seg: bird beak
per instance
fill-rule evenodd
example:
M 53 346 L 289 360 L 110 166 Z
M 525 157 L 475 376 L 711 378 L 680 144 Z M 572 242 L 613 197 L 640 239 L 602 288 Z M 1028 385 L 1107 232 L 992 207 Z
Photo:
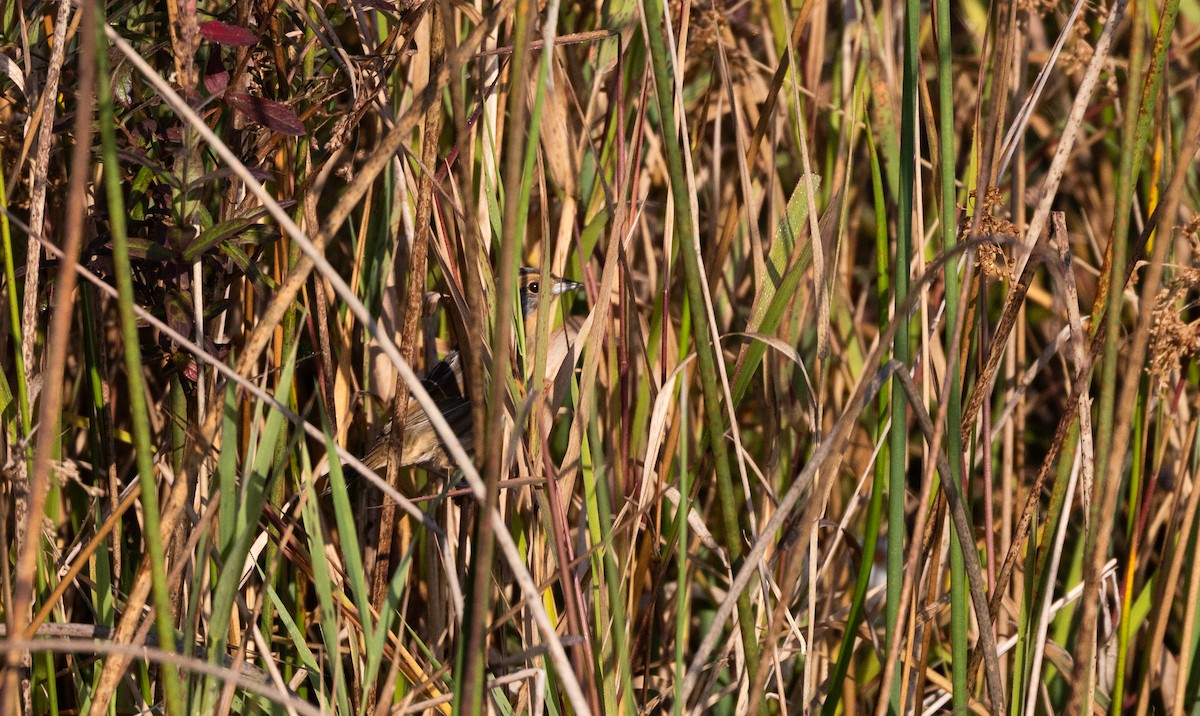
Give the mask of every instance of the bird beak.
M 557 296 L 583 288 L 582 283 L 564 279 L 558 279 L 552 289 L 552 295 Z

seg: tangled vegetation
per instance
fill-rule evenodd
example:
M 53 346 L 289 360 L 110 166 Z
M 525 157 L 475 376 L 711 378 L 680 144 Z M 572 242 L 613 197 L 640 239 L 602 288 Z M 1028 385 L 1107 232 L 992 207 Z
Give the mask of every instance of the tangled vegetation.
M 32 714 L 235 713 L 780 713 L 1199 714 L 1200 494 L 1200 239 L 1200 4 L 1193 0 L 1075 2 L 626 2 L 383 0 L 58 3 L 0 0 L 0 250 L 4 258 L 0 319 L 0 599 L 3 712 Z M 437 379 L 451 366 L 468 401 L 451 426 Z M 400 466 L 405 440 L 439 445 L 436 459 Z

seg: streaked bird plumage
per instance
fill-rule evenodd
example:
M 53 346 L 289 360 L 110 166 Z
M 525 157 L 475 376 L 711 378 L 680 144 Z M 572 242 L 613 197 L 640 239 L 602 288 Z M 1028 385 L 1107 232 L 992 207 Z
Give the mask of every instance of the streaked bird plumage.
M 470 398 L 467 393 L 460 353 L 453 349 L 428 371 L 422 383 L 468 453 L 473 452 L 474 440 Z M 448 473 L 456 469 L 426 413 L 415 400 L 410 400 L 410 407 L 404 418 L 405 428 L 401 461 L 401 466 L 419 466 Z M 532 330 L 535 323 L 534 318 L 544 301 L 581 288 L 581 284 L 551 275 L 549 288 L 541 285 L 539 268 L 523 267 L 519 272 L 518 298 L 523 320 L 527 329 Z M 382 433 L 363 460 L 366 466 L 378 472 L 386 468 L 390 437 L 394 421 L 388 421 Z
M 474 440 L 470 398 L 467 394 L 460 353 L 454 349 L 429 369 L 422 383 L 468 453 L 473 452 Z M 448 474 L 457 469 L 436 432 L 428 416 L 415 400 L 410 400 L 410 407 L 404 417 L 405 432 L 401 460 L 402 466 L 418 466 Z M 579 283 L 551 276 L 552 285 L 547 289 L 540 285 L 540 271 L 526 266 L 519 271 L 519 302 L 524 323 L 531 331 L 535 323 L 532 319 L 546 300 L 581 288 Z M 388 421 L 381 435 L 363 459 L 364 465 L 378 473 L 387 467 L 390 436 L 394 421 Z M 264 531 L 252 545 L 243 567 L 241 583 L 245 583 L 253 571 L 270 535 Z M 290 514 L 294 509 L 302 492 L 295 495 L 280 509 L 281 515 Z M 316 471 L 318 476 L 328 473 L 328 462 Z M 557 373 L 558 369 L 551 360 L 547 370 Z

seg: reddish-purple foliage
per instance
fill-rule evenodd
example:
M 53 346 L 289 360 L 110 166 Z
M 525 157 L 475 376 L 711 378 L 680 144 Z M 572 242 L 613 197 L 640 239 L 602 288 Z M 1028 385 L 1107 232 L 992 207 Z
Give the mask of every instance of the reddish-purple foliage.
M 248 28 L 232 25 L 219 21 L 214 20 L 199 24 L 199 29 L 202 36 L 207 40 L 217 44 L 242 47 L 254 46 L 258 41 L 256 34 Z
M 227 103 L 253 121 L 275 132 L 290 136 L 302 136 L 306 134 L 304 124 L 296 114 L 284 104 L 263 98 L 255 97 L 242 92 L 231 92 L 226 95 Z

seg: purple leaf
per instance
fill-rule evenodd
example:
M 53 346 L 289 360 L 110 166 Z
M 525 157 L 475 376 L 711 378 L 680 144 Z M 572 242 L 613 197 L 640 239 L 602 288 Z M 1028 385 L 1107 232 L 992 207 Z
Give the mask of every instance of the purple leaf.
M 193 326 L 189 296 L 179 291 L 173 291 L 168 294 L 165 307 L 167 322 L 172 329 L 186 336 L 192 334 Z
M 186 360 L 186 364 L 182 371 L 183 376 L 191 383 L 197 383 L 199 375 L 197 361 L 193 358 Z
M 258 39 L 255 33 L 250 29 L 225 23 L 220 21 L 213 20 L 200 24 L 199 28 L 202 36 L 207 40 L 217 44 L 242 47 L 252 46 L 258 43 Z
M 221 94 L 228 87 L 229 79 L 229 73 L 223 70 L 216 73 L 205 75 L 203 82 L 208 92 L 213 95 Z
M 225 67 L 220 58 L 220 52 L 214 52 L 210 54 L 203 81 L 205 87 L 210 94 L 215 95 L 221 94 L 228 87 L 230 76 L 228 71 Z
M 253 121 L 275 132 L 289 136 L 302 136 L 306 134 L 304 124 L 296 114 L 284 104 L 263 98 L 255 97 L 242 92 L 232 92 L 227 94 L 226 99 L 227 103 Z

